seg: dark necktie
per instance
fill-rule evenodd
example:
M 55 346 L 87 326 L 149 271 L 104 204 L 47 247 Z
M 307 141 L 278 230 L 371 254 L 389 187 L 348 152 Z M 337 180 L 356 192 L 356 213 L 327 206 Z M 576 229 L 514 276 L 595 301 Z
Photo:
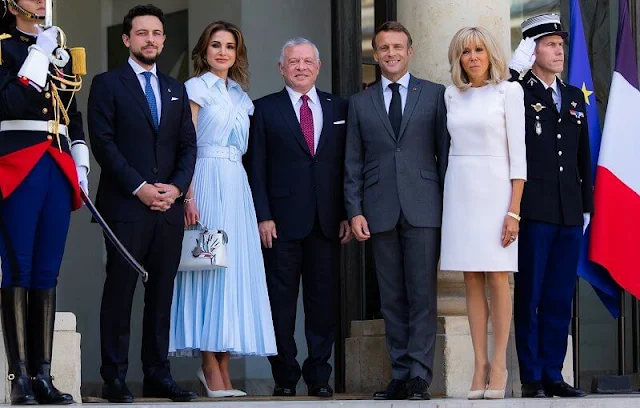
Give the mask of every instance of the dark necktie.
M 560 107 L 559 104 L 557 104 L 554 98 L 553 88 L 549 87 L 546 89 L 550 96 L 554 106 L 558 112 L 560 111 Z
M 392 92 L 392 96 L 389 108 L 389 120 L 397 138 L 399 136 L 402 118 L 402 105 L 401 96 L 399 90 L 400 84 L 396 83 L 392 83 L 388 85 Z
M 150 81 L 152 73 L 148 71 L 143 73 L 146 80 L 145 89 L 145 96 L 149 106 L 154 124 L 155 129 L 158 130 L 159 126 L 159 120 L 158 113 L 157 104 L 154 92 Z
M 306 95 L 301 95 L 302 103 L 300 110 L 300 124 L 303 135 L 309 149 L 310 154 L 313 156 L 315 155 L 314 148 L 314 124 L 312 112 L 308 104 L 309 97 Z

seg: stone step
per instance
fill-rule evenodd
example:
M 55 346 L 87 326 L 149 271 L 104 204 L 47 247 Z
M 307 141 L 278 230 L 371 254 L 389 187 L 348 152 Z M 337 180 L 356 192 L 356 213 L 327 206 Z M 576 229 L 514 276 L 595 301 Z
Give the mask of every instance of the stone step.
M 210 406 L 214 408 L 267 408 L 271 407 L 296 408 L 367 408 L 371 407 L 378 408 L 481 408 L 596 408 L 608 407 L 623 408 L 635 408 L 640 406 L 640 394 L 636 397 L 629 395 L 603 396 L 599 395 L 591 395 L 584 398 L 571 399 L 551 398 L 538 400 L 514 398 L 492 401 L 485 400 L 471 401 L 464 399 L 436 399 L 429 401 L 376 401 L 358 398 L 364 398 L 363 396 L 347 395 L 340 394 L 334 400 L 324 400 L 306 397 L 286 398 L 260 397 L 252 397 L 217 399 L 201 398 L 194 403 L 173 403 L 166 400 L 156 399 L 137 399 L 134 404 L 107 404 L 105 400 L 97 398 L 85 398 L 82 403 L 94 406 L 106 406 L 113 408 L 149 407 L 160 405 L 169 405 L 173 408 L 204 408 Z

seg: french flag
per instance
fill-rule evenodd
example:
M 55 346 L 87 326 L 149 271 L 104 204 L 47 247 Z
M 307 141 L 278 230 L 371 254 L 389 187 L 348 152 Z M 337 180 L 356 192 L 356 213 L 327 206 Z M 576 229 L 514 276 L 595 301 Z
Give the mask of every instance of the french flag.
M 627 1 L 619 1 L 619 19 L 615 69 L 612 80 L 596 174 L 594 197 L 594 212 L 591 225 L 590 259 L 604 267 L 618 284 L 636 297 L 640 297 L 640 116 L 638 109 L 640 105 L 640 93 L 635 48 L 630 23 Z

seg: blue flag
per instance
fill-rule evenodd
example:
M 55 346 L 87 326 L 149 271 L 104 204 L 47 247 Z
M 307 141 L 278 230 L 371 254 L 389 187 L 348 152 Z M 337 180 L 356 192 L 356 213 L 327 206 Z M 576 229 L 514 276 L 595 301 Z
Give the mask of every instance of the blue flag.
M 582 90 L 585 96 L 590 144 L 592 173 L 595 181 L 595 171 L 597 166 L 601 140 L 601 131 L 594 90 L 580 7 L 579 0 L 571 0 L 570 9 L 570 22 L 569 67 L 568 82 Z M 588 225 L 583 239 L 578 270 L 578 276 L 589 282 L 603 303 L 614 318 L 618 318 L 620 313 L 620 301 L 621 289 L 611 277 L 607 270 L 599 265 L 592 262 L 588 259 L 588 252 L 590 228 Z

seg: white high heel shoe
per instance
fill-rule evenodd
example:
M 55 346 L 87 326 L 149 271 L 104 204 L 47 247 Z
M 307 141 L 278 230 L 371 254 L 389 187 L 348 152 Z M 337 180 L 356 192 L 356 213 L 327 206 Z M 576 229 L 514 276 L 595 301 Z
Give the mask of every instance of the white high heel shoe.
M 484 398 L 485 397 L 485 393 L 487 388 L 489 379 L 489 375 L 487 373 L 485 381 L 485 388 L 481 390 L 470 390 L 467 395 L 467 399 L 470 400 L 479 400 Z
M 233 392 L 225 390 L 217 390 L 213 391 L 209 389 L 207 383 L 206 378 L 201 367 L 200 367 L 196 374 L 197 377 L 203 385 L 209 398 L 213 398 L 230 397 L 237 396 Z
M 228 392 L 234 394 L 231 396 L 236 397 L 242 397 L 247 396 L 247 393 L 241 390 L 235 389 L 231 390 L 225 390 Z
M 504 384 L 505 384 L 504 388 L 496 390 L 487 389 L 484 393 L 484 399 L 504 399 L 505 395 L 505 391 L 508 381 L 508 371 L 506 371 Z

